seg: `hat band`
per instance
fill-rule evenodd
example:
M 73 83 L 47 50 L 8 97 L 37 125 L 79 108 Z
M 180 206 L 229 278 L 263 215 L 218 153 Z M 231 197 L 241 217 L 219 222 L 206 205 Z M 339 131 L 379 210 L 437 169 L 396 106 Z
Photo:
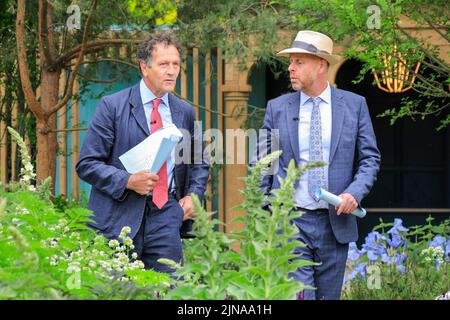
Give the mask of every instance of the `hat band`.
M 330 53 L 324 50 L 320 50 L 315 46 L 312 44 L 307 43 L 302 41 L 294 41 L 292 45 L 292 47 L 303 49 L 312 53 L 324 53 L 329 55 Z

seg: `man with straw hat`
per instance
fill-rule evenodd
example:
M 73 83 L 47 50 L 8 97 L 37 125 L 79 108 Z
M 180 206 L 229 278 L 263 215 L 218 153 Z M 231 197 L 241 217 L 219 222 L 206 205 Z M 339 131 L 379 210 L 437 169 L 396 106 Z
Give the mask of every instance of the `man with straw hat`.
M 268 130 L 277 130 L 279 134 L 279 146 L 282 151 L 277 171 L 272 175 L 265 176 L 262 186 L 269 194 L 271 190 L 279 187 L 278 177 L 285 178 L 287 165 L 293 158 L 297 166 L 302 166 L 309 162 L 324 161 L 327 165 L 310 169 L 295 184 L 295 209 L 305 213 L 294 222 L 299 229 L 298 239 L 307 245 L 297 248 L 296 252 L 301 254 L 300 258 L 320 263 L 316 266 L 302 267 L 290 275 L 296 280 L 316 288 L 302 291 L 301 297 L 307 299 L 339 299 L 342 287 L 349 243 L 357 240 L 358 236 L 356 217 L 350 214 L 359 205 L 375 183 L 381 159 L 365 98 L 356 94 L 331 87 L 327 80 L 328 66 L 339 62 L 341 58 L 333 53 L 333 41 L 327 36 L 321 33 L 312 31 L 299 31 L 290 48 L 280 51 L 278 55 L 290 57 L 289 69 L 290 79 L 295 93 L 286 94 L 268 102 L 263 127 Z M 339 207 L 335 207 L 317 199 L 315 193 L 318 188 L 322 188 L 341 197 L 343 201 Z M 258 158 L 264 156 L 265 151 L 259 153 Z M 267 154 L 272 151 L 269 144 Z M 268 141 L 260 141 L 260 146 Z

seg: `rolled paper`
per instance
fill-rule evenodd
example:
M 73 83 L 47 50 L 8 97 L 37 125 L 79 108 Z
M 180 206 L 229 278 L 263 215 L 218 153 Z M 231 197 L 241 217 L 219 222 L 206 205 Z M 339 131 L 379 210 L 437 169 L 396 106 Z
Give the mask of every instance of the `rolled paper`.
M 338 196 L 327 191 L 322 188 L 318 188 L 315 194 L 318 199 L 326 202 L 331 205 L 335 206 L 339 206 L 342 201 L 342 199 Z M 358 207 L 352 212 L 350 213 L 352 214 L 360 218 L 364 218 L 366 214 L 366 210 L 362 208 Z

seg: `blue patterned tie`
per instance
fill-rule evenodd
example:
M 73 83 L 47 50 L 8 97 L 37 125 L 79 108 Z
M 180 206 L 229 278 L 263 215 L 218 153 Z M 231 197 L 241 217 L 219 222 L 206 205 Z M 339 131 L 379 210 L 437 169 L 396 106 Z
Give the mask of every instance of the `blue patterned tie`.
M 310 136 L 309 159 L 310 162 L 316 162 L 323 161 L 322 138 L 321 119 L 319 106 L 320 102 L 320 98 L 315 99 L 311 98 L 308 100 L 312 101 L 313 105 L 311 116 L 310 127 Z M 322 166 L 309 169 L 308 174 L 308 189 L 309 193 L 314 200 L 318 201 L 315 195 L 315 193 L 318 188 L 322 188 L 327 189 L 327 183 L 325 177 L 324 169 Z

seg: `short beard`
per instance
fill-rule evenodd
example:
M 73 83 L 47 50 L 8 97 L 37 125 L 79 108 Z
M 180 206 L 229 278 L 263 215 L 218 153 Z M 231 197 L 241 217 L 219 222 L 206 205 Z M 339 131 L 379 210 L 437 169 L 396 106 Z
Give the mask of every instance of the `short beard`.
M 298 82 L 294 84 L 292 82 L 291 84 L 292 88 L 296 91 L 301 91 L 303 87 L 303 85 L 299 82 Z

